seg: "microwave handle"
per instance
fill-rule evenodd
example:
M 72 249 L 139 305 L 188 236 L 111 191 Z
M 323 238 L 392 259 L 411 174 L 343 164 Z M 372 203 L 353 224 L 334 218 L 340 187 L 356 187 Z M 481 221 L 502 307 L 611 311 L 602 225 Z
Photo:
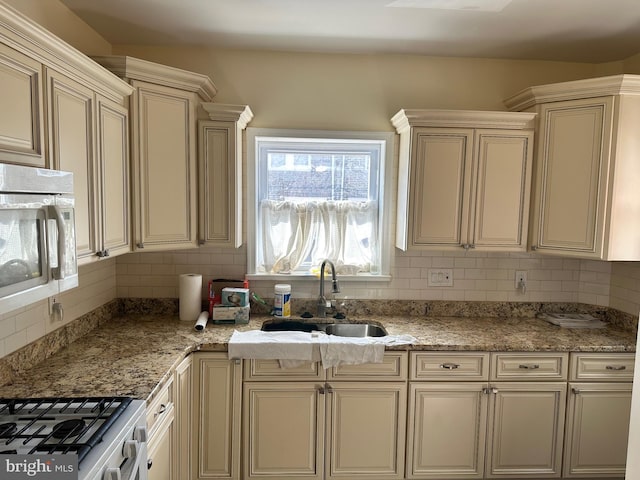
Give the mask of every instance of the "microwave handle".
M 56 222 L 58 232 L 57 239 L 58 266 L 52 269 L 52 274 L 54 278 L 60 280 L 65 278 L 65 271 L 64 267 L 66 263 L 65 249 L 66 243 L 66 233 L 64 221 L 60 207 L 52 204 L 49 208 L 49 213 Z

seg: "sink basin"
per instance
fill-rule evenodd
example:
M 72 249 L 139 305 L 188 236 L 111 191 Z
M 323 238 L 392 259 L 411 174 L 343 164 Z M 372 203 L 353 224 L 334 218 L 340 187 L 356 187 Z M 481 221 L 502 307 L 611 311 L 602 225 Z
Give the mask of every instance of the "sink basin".
M 301 320 L 268 320 L 262 323 L 261 331 L 299 331 L 304 332 L 319 331 L 323 331 L 330 335 L 346 337 L 379 337 L 386 336 L 387 332 L 382 326 L 372 323 L 314 323 Z
M 386 336 L 387 334 L 386 330 L 379 325 L 367 323 L 337 323 L 333 324 L 328 324 L 325 329 L 326 334 L 347 337 L 379 337 Z

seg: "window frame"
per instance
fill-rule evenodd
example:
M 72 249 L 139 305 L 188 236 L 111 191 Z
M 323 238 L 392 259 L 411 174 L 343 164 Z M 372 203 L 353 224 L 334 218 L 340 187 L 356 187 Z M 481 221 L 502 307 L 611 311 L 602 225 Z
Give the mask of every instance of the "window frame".
M 391 215 L 392 210 L 393 164 L 396 135 L 392 132 L 370 132 L 257 128 L 250 127 L 246 129 L 247 153 L 247 273 L 246 278 L 255 280 L 316 279 L 312 273 L 298 273 L 284 274 L 262 273 L 256 271 L 257 247 L 257 231 L 258 193 L 260 188 L 258 176 L 259 167 L 257 141 L 262 137 L 289 139 L 323 139 L 384 141 L 384 152 L 380 156 L 378 180 L 378 199 L 379 209 L 378 234 L 380 249 L 380 265 L 379 274 L 363 273 L 355 275 L 340 275 L 344 280 L 355 281 L 390 281 L 390 268 L 391 250 L 393 245 Z

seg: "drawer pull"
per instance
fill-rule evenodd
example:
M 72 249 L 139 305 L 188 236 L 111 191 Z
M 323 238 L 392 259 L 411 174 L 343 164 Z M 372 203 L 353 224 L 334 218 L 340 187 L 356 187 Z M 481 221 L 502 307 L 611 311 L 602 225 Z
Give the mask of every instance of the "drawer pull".
M 161 404 L 160 407 L 157 412 L 154 413 L 154 418 L 156 418 L 160 415 L 166 411 L 167 407 L 165 404 Z
M 482 392 L 485 394 L 496 394 L 498 393 L 498 389 L 495 387 L 486 387 L 482 389 Z
M 444 364 L 440 364 L 440 368 L 450 370 L 454 370 L 459 368 L 460 366 L 459 364 L 451 363 L 442 363 Z
M 536 364 L 520 364 L 519 367 L 521 369 L 532 370 L 539 369 L 540 367 L 540 365 Z
M 574 387 L 572 387 L 572 393 L 577 395 L 581 393 L 580 390 Z
M 626 366 L 624 365 L 607 365 L 606 368 L 606 370 L 618 371 L 622 371 L 626 369 Z

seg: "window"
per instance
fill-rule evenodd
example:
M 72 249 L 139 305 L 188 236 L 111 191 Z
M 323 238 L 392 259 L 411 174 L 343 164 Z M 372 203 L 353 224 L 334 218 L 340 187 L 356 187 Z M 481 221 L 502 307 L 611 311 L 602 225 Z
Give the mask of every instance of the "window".
M 389 229 L 384 227 L 388 219 L 384 202 L 385 181 L 394 135 L 390 133 L 366 133 L 287 131 L 249 128 L 247 132 L 249 176 L 248 203 L 249 225 L 256 225 L 254 230 L 248 229 L 249 260 L 248 273 L 259 275 L 307 275 L 315 273 L 324 259 L 331 259 L 340 275 L 385 276 L 388 272 Z

